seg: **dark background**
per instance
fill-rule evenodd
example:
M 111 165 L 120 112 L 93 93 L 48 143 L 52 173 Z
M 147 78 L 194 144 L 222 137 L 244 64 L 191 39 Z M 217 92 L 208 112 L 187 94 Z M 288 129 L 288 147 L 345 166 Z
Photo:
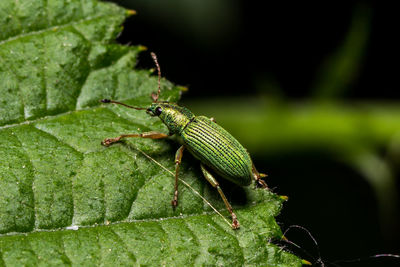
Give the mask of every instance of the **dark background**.
M 158 55 L 163 77 L 178 84 L 188 86 L 190 91 L 183 96 L 183 103 L 203 105 L 206 112 L 209 99 L 219 99 L 222 112 L 225 103 L 231 99 L 264 98 L 279 99 L 285 102 L 318 100 L 349 103 L 363 101 L 373 103 L 398 105 L 400 94 L 398 82 L 399 44 L 395 39 L 398 34 L 398 10 L 385 4 L 362 1 L 323 1 L 323 3 L 246 1 L 242 0 L 130 0 L 116 2 L 125 7 L 136 10 L 137 14 L 126 21 L 122 35 L 117 39 L 121 43 L 143 44 Z M 318 246 L 314 245 L 310 237 L 303 231 L 293 229 L 286 235 L 289 239 L 303 247 L 305 251 L 288 246 L 290 250 L 301 257 L 315 262 L 318 258 L 318 249 L 326 266 L 391 266 L 400 265 L 400 259 L 390 258 L 369 258 L 374 254 L 387 253 L 400 254 L 399 215 L 391 218 L 390 229 L 383 229 L 379 215 L 376 198 L 371 187 L 361 174 L 323 150 L 305 149 L 300 151 L 284 152 L 271 156 L 256 152 L 255 166 L 268 166 L 268 174 L 282 178 L 268 182 L 277 192 L 288 194 L 290 198 L 278 219 L 283 230 L 293 224 L 306 226 L 318 242 Z M 139 68 L 151 68 L 155 66 L 148 53 L 141 53 Z M 398 166 L 393 166 L 399 186 Z
M 342 96 L 347 97 L 369 99 L 391 99 L 400 97 L 397 79 L 398 52 L 399 42 L 395 41 L 398 30 L 397 9 L 384 3 L 379 4 L 360 1 L 324 1 L 324 3 L 292 3 L 273 1 L 269 3 L 239 0 L 213 0 L 199 1 L 175 0 L 169 1 L 153 0 L 121 1 L 114 1 L 137 11 L 137 15 L 128 19 L 123 33 L 118 40 L 123 43 L 142 44 L 158 54 L 164 77 L 181 85 L 189 85 L 192 92 L 184 97 L 189 98 L 232 95 L 252 95 L 263 89 L 257 88 L 256 79 L 266 75 L 280 86 L 281 93 L 288 97 L 309 97 L 319 68 L 324 62 L 343 42 L 357 12 L 362 13 L 368 31 L 367 42 L 362 48 L 363 55 L 360 64 L 359 72 L 350 89 Z M 141 66 L 154 67 L 150 57 L 142 56 Z

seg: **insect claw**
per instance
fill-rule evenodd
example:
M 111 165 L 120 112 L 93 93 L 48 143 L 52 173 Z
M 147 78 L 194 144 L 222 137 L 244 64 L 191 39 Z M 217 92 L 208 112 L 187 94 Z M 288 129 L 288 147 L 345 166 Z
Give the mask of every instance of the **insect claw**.
M 153 92 L 151 95 L 151 99 L 155 102 L 157 102 L 158 98 L 158 95 L 157 94 Z
M 289 197 L 284 195 L 280 195 L 279 198 L 284 201 L 288 201 Z
M 134 10 L 130 10 L 129 8 L 126 12 L 127 15 L 130 16 L 135 15 L 137 12 Z
M 233 212 L 232 214 L 232 229 L 233 229 L 235 230 L 240 228 L 240 225 L 235 214 Z
M 174 199 L 174 200 L 171 201 L 171 203 L 173 207 L 174 211 L 176 207 L 177 207 L 178 203 L 178 201 Z
M 268 191 L 268 187 L 265 181 L 260 178 L 260 179 L 257 180 L 257 185 L 263 188 L 263 189 L 267 189 Z
M 114 140 L 110 138 L 108 138 L 104 139 L 101 143 L 102 145 L 107 147 L 111 145 L 114 141 Z

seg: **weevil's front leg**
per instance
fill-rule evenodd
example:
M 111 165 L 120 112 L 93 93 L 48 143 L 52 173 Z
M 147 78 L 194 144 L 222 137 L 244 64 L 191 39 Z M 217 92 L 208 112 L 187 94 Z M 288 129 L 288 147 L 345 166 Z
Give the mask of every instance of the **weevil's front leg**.
M 215 178 L 212 175 L 204 166 L 203 164 L 200 164 L 203 174 L 207 180 L 208 181 L 209 181 L 212 186 L 217 189 L 226 206 L 232 217 L 232 228 L 234 229 L 238 229 L 240 226 L 239 222 L 238 222 L 236 214 L 233 211 L 232 207 L 228 201 L 222 190 L 219 185 L 219 184 Z
M 182 145 L 177 151 L 175 157 L 175 185 L 174 190 L 175 188 L 173 199 L 171 203 L 174 209 L 175 209 L 178 204 L 178 177 L 179 167 L 181 163 L 182 155 L 183 157 L 183 152 L 185 147 Z
M 267 174 L 259 173 L 256 169 L 253 163 L 252 168 L 252 172 L 253 176 L 256 181 L 258 185 L 266 189 L 268 189 L 268 187 L 266 183 L 262 178 L 264 178 L 268 176 Z
M 115 138 L 107 138 L 102 141 L 101 144 L 105 146 L 109 146 L 114 143 L 119 141 L 124 138 L 137 137 L 143 138 L 158 139 L 165 138 L 169 136 L 169 135 L 166 134 L 153 131 L 149 132 L 146 132 L 138 134 L 124 134 L 119 136 Z

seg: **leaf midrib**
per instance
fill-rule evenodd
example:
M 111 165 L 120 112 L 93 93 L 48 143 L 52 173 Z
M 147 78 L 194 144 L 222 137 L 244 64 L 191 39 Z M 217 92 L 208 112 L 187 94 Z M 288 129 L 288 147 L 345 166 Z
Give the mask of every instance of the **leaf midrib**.
M 159 222 L 171 220 L 177 220 L 181 219 L 184 221 L 189 218 L 202 216 L 206 217 L 214 215 L 218 215 L 212 211 L 202 211 L 198 213 L 185 214 L 178 216 L 174 216 L 158 218 L 134 219 L 130 219 L 120 220 L 115 222 L 103 223 L 96 223 L 92 225 L 72 225 L 65 227 L 49 229 L 37 229 L 27 232 L 11 232 L 0 234 L 0 238 L 4 236 L 22 236 L 38 232 L 52 232 L 73 231 L 77 231 L 80 229 L 87 229 L 101 227 L 113 226 L 123 224 L 135 223 L 150 222 Z M 256 204 L 251 204 L 247 206 L 240 208 L 235 208 L 235 211 L 239 211 L 249 209 L 261 204 L 259 203 Z M 66 229 L 73 226 L 78 226 L 78 230 L 70 229 Z M 224 208 L 218 209 L 223 212 L 228 210 Z
M 30 120 L 26 120 L 22 122 L 0 126 L 0 130 L 6 129 L 9 128 L 16 127 L 24 125 L 32 124 L 43 121 L 44 120 L 54 119 L 62 116 L 71 114 L 87 110 L 101 109 L 107 109 L 104 107 L 99 106 L 101 105 L 96 105 L 98 106 L 93 106 L 82 108 L 78 110 L 72 110 L 65 112 L 53 115 L 47 115 L 36 119 Z

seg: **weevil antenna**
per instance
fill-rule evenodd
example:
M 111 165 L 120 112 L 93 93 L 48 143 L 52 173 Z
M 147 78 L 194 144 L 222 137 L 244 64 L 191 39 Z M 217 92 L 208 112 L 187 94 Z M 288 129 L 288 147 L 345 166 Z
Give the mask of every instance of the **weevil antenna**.
M 100 100 L 100 102 L 105 103 L 110 103 L 122 105 L 126 107 L 138 110 L 145 110 L 146 108 L 139 107 L 135 107 L 119 102 L 108 99 L 104 99 Z
M 153 97 L 154 102 L 158 102 L 158 100 L 160 93 L 161 87 L 160 89 L 161 72 L 157 57 L 155 53 L 153 52 L 151 52 L 151 55 L 156 66 L 158 74 L 158 90 L 156 95 L 154 94 L 152 94 L 152 99 Z
M 323 261 L 322 260 L 321 255 L 319 250 L 319 246 L 317 240 L 316 240 L 308 229 L 302 226 L 298 225 L 291 225 L 284 231 L 283 236 L 285 236 L 285 238 L 290 229 L 296 228 L 305 231 L 312 240 L 317 250 L 318 255 L 318 259 L 316 259 L 315 264 L 319 263 L 321 267 L 325 267 L 325 265 Z M 287 240 L 287 238 L 284 241 L 295 246 L 303 251 L 315 260 L 315 257 L 313 256 L 301 247 L 295 243 L 291 241 Z

